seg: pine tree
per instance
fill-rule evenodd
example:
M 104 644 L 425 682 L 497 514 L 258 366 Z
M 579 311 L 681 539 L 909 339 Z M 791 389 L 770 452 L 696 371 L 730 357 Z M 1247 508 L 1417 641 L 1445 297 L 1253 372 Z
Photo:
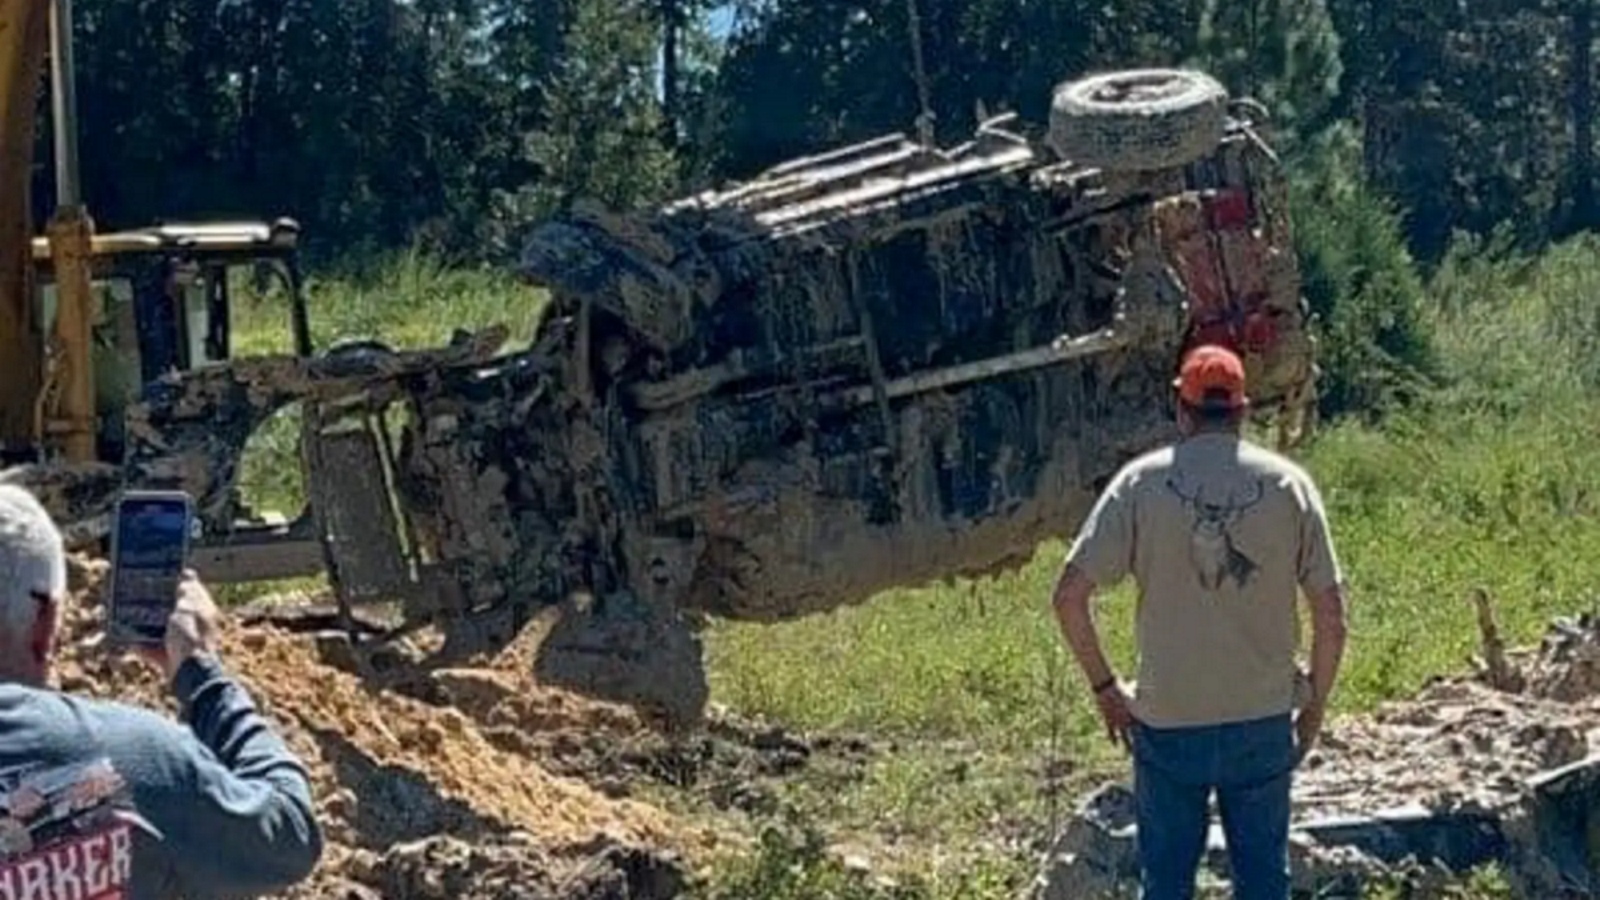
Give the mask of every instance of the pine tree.
M 566 32 L 559 65 L 543 89 L 545 125 L 530 137 L 529 153 L 538 169 L 537 180 L 524 200 L 532 202 L 535 212 L 563 207 L 580 198 L 594 199 L 612 207 L 627 208 L 663 197 L 674 185 L 673 156 L 663 141 L 663 117 L 656 91 L 659 44 L 653 9 L 643 0 L 576 0 L 573 18 Z
M 1343 69 L 1340 40 L 1325 0 L 1204 0 L 1198 26 L 1197 63 L 1223 81 L 1235 95 L 1248 95 L 1264 103 L 1272 114 L 1279 141 L 1308 138 L 1327 124 L 1339 92 Z

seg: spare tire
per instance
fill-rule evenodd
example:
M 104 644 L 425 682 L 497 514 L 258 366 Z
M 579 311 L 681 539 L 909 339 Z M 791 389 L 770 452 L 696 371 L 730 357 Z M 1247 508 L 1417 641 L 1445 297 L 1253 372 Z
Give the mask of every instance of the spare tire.
M 1111 171 L 1144 171 L 1179 167 L 1211 152 L 1221 140 L 1226 122 L 1227 91 L 1218 81 L 1201 71 L 1151 68 L 1110 72 L 1062 83 L 1054 90 L 1047 141 L 1055 153 L 1068 162 Z

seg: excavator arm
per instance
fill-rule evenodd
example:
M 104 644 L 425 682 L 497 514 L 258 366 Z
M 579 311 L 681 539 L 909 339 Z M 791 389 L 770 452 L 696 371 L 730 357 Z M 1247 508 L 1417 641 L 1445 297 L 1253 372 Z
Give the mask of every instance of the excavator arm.
M 72 73 L 70 0 L 0 0 L 0 454 L 12 458 L 33 456 L 40 447 L 60 448 L 69 462 L 91 462 L 95 455 L 95 416 L 91 346 L 92 309 L 90 267 L 93 224 L 78 194 L 75 95 Z M 44 325 L 34 293 L 30 191 L 38 91 L 45 59 L 51 61 L 57 211 L 47 226 L 56 297 L 52 341 L 43 340 Z
M 36 404 L 44 382 L 37 308 L 33 302 L 31 247 L 32 230 L 29 191 L 35 135 L 36 102 L 49 41 L 49 0 L 0 0 L 0 452 L 12 453 L 38 443 Z

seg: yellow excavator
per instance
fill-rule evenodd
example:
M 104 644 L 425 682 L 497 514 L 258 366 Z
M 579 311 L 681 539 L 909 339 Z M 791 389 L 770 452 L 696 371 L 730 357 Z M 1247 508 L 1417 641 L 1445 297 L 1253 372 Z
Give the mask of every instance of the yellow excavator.
M 99 235 L 80 191 L 72 52 L 72 0 L 0 0 L 0 478 L 33 487 L 77 544 L 103 540 L 110 501 L 123 487 L 191 487 L 198 473 L 214 490 L 196 493 L 204 531 L 195 545 L 194 565 L 214 581 L 268 580 L 322 572 L 327 561 L 308 508 L 295 519 L 250 511 L 235 489 L 238 458 L 249 435 L 273 412 L 314 392 L 306 364 L 314 354 L 298 252 L 299 226 L 292 220 L 167 224 Z M 288 298 L 288 349 L 279 356 L 234 357 L 230 332 L 233 296 L 273 291 Z M 54 153 L 55 213 L 38 235 L 29 195 L 46 63 Z M 242 393 L 262 402 L 228 402 Z
M 71 33 L 71 0 L 0 0 L 0 461 L 120 462 L 122 409 L 139 384 L 171 369 L 187 370 L 229 357 L 228 294 L 239 270 L 248 266 L 256 284 L 268 273 L 278 275 L 289 294 L 295 353 L 310 353 L 309 327 L 295 252 L 299 229 L 292 220 L 162 226 L 99 235 L 80 191 Z M 57 208 L 41 236 L 34 233 L 30 196 L 38 92 L 48 60 Z
M 0 0 L 0 205 L 0 355 L 0 446 L 12 461 L 43 451 L 48 441 L 73 461 L 86 462 L 94 457 L 95 413 L 91 348 L 93 222 L 77 193 L 76 146 L 72 128 L 74 93 L 71 74 L 69 0 Z M 55 289 L 50 325 L 37 286 L 32 234 L 30 192 L 35 132 L 37 89 L 45 59 L 51 60 L 53 116 L 56 132 L 57 212 L 50 223 L 45 252 Z
M 391 522 L 388 493 L 354 474 L 388 478 L 379 423 L 360 399 L 398 389 L 403 379 L 488 359 L 504 340 L 505 328 L 464 336 L 443 349 L 397 352 L 373 340 L 340 341 L 314 352 L 298 249 L 300 226 L 292 219 L 169 224 L 98 234 L 79 187 L 70 0 L 0 0 L 0 481 L 25 485 L 40 496 L 74 546 L 103 546 L 115 497 L 129 487 L 187 490 L 195 499 L 200 527 L 190 561 L 210 582 L 225 583 L 330 574 L 335 586 L 363 570 L 371 542 L 401 542 L 395 529 L 353 538 L 351 525 Z M 299 461 L 308 502 L 294 517 L 250 508 L 237 486 L 245 444 L 271 417 L 295 404 L 300 407 Z M 286 338 L 279 352 L 235 356 L 231 333 L 235 298 L 253 294 L 258 306 L 270 292 L 286 298 Z M 40 96 L 47 65 L 56 194 L 54 212 L 42 230 L 33 224 L 30 188 Z

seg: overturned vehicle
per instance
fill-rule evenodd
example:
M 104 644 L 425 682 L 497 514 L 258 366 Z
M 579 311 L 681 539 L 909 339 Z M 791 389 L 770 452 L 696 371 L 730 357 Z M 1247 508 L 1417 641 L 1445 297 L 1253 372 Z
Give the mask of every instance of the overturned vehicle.
M 532 230 L 519 269 L 550 296 L 529 346 L 502 352 L 498 335 L 478 335 L 431 354 L 398 354 L 377 343 L 355 345 L 297 368 L 295 384 L 245 377 L 238 368 L 179 373 L 151 384 L 128 415 L 130 453 L 116 486 L 180 487 L 196 495 L 212 529 L 230 527 L 237 458 L 250 432 L 286 403 L 304 401 L 302 448 L 311 515 L 343 620 L 354 625 L 369 604 L 384 603 L 394 618 L 371 624 L 378 640 L 426 623 L 445 633 L 441 659 L 502 646 L 544 610 L 558 611 L 539 658 L 542 678 L 693 720 L 706 699 L 696 631 L 707 616 L 773 622 L 860 602 L 887 588 L 994 571 L 1028 561 L 1040 540 L 1068 534 L 1121 463 L 1173 436 L 1170 384 L 1179 355 L 1197 341 L 1227 342 L 1245 355 L 1257 414 L 1275 418 L 1288 441 L 1303 429 L 1314 395 L 1313 349 L 1293 252 L 1283 176 L 1255 105 L 1231 100 L 1211 78 L 1190 71 L 1143 70 L 1087 77 L 1058 87 L 1044 134 L 1004 117 L 982 123 L 969 142 L 943 149 L 897 134 L 774 167 L 743 183 L 637 213 L 582 208 Z M 28 476 L 66 520 L 105 509 L 104 486 L 32 470 Z

